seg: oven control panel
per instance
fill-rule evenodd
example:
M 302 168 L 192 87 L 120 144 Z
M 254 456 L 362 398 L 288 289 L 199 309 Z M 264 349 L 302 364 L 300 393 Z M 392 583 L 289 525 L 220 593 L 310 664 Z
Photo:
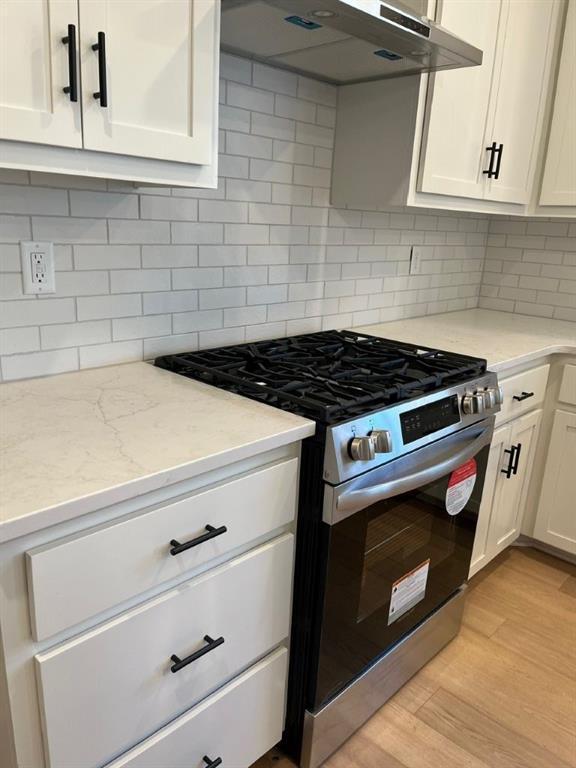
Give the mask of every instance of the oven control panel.
M 455 394 L 450 396 L 427 404 L 409 411 L 400 414 L 400 421 L 404 445 L 408 444 L 447 427 L 458 423 L 460 419 L 458 396 Z

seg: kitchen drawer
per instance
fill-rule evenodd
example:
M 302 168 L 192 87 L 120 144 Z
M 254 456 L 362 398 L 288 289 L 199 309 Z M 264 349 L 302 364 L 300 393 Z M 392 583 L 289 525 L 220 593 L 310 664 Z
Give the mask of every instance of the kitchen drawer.
M 148 602 L 96 628 L 36 657 L 46 752 L 50 768 L 95 768 L 118 756 L 185 711 L 276 647 L 289 635 L 293 552 L 294 535 L 285 534 Z M 224 637 L 224 642 L 178 671 L 172 672 L 174 654 L 183 659 L 207 646 L 206 636 L 216 640 Z
M 172 579 L 290 523 L 295 517 L 298 470 L 298 459 L 294 458 L 272 465 L 198 492 L 169 504 L 153 508 L 141 515 L 31 550 L 27 554 L 30 607 L 34 639 L 41 640 Z M 170 555 L 171 540 L 185 542 L 205 534 L 207 524 L 217 528 L 225 526 L 226 532 L 176 555 Z
M 281 739 L 284 719 L 284 707 L 288 654 L 286 648 L 280 648 L 172 723 L 110 764 L 105 768 L 202 768 L 206 768 L 203 758 L 207 755 L 211 760 L 222 759 L 222 768 L 247 768 Z
M 550 365 L 543 365 L 536 368 L 528 370 L 516 375 L 500 380 L 500 384 L 503 391 L 503 401 L 500 412 L 496 416 L 496 425 L 518 416 L 542 405 L 545 397 Z M 521 398 L 520 400 L 514 398 Z
M 559 396 L 559 401 L 570 404 L 576 405 L 576 365 L 565 365 L 563 371 Z

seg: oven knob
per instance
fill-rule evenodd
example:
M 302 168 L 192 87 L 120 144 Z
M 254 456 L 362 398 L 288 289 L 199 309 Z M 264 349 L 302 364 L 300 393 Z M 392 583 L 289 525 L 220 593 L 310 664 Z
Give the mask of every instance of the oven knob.
M 495 398 L 496 405 L 502 405 L 504 401 L 504 393 L 502 388 L 503 387 L 499 385 L 494 388 Z
M 479 414 L 483 413 L 485 409 L 484 404 L 484 398 L 483 393 L 479 393 L 475 394 L 468 394 L 463 396 L 462 401 L 462 409 L 465 414 Z
M 375 450 L 377 454 L 382 453 L 387 453 L 392 451 L 392 441 L 390 433 L 388 430 L 373 430 L 369 436 L 375 441 Z
M 349 452 L 352 459 L 356 461 L 369 461 L 375 459 L 376 449 L 376 442 L 370 435 L 365 437 L 357 437 L 352 439 L 349 446 Z
M 496 390 L 491 388 L 486 388 L 482 394 L 484 399 L 484 405 L 486 409 L 493 409 L 496 405 Z

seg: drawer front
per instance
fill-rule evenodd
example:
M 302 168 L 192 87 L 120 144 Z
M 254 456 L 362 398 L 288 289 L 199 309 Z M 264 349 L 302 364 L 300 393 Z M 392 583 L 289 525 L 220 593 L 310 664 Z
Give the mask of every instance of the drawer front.
M 286 648 L 280 648 L 233 681 L 131 751 L 109 764 L 106 768 L 198 768 L 206 768 L 203 758 L 207 756 L 213 761 L 222 759 L 222 768 L 247 768 L 281 739 L 284 719 L 284 707 L 288 654 Z
M 245 475 L 124 521 L 96 529 L 56 544 L 47 545 L 27 552 L 28 579 L 33 633 L 35 640 L 42 640 L 206 563 L 289 523 L 295 518 L 298 460 L 294 458 Z M 226 532 L 178 554 L 170 555 L 171 539 L 184 543 L 206 533 L 207 524 L 215 528 L 226 527 Z
M 576 405 L 576 365 L 564 365 L 560 391 L 559 396 L 559 402 Z
M 496 417 L 496 425 L 541 406 L 545 397 L 550 365 L 543 365 L 500 381 L 504 395 L 501 410 Z
M 46 748 L 50 768 L 95 768 L 114 758 L 178 716 L 277 646 L 289 635 L 293 549 L 293 534 L 284 535 L 165 594 L 103 625 L 36 657 Z M 224 642 L 174 673 L 172 655 L 184 659 L 207 646 L 206 636 L 216 640 L 224 637 Z

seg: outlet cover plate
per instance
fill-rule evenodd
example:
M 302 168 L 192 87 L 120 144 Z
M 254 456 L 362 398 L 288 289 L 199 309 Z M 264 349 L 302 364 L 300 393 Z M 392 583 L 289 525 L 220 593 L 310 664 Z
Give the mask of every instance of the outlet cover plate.
M 55 292 L 55 275 L 54 266 L 53 243 L 49 242 L 29 241 L 21 241 L 21 255 L 23 290 L 25 294 L 46 294 Z

